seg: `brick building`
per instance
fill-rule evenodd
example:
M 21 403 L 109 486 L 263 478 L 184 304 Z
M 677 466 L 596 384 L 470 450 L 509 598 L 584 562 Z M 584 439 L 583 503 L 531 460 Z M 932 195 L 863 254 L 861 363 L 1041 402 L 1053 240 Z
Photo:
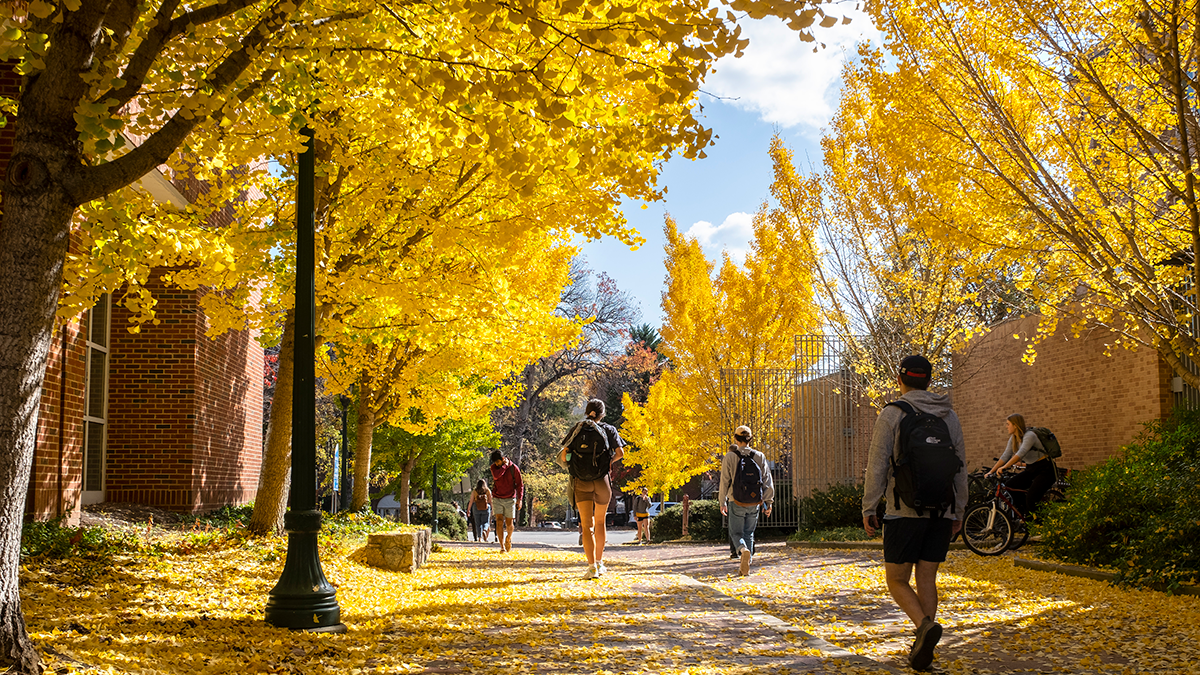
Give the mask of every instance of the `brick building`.
M 1033 316 L 1001 323 L 988 333 L 972 340 L 967 350 L 954 356 L 953 403 L 962 422 L 970 469 L 992 465 L 1006 445 L 1004 419 L 1012 413 L 1023 414 L 1027 424 L 1052 428 L 1064 449 L 1060 466 L 1077 469 L 1103 461 L 1136 436 L 1145 422 L 1168 416 L 1176 403 L 1173 389 L 1180 389 L 1172 371 L 1153 349 L 1143 347 L 1134 351 L 1118 347 L 1110 349 L 1117 336 L 1105 328 L 1093 328 L 1075 339 L 1065 321 L 1054 336 L 1037 345 L 1037 357 L 1031 366 L 1020 361 L 1028 340 L 1036 334 L 1039 317 Z
M 38 418 L 37 441 L 25 511 L 27 519 L 65 518 L 68 523 L 77 523 L 83 505 L 107 501 L 142 503 L 185 513 L 250 502 L 256 493 L 262 450 L 263 351 L 250 331 L 235 331 L 211 340 L 206 335 L 209 323 L 198 302 L 204 291 L 188 291 L 165 286 L 155 273 L 148 285 L 157 301 L 158 325 L 143 324 L 140 334 L 127 332 L 129 313 L 106 295 L 90 310 L 57 329 L 49 353 Z M 140 186 L 159 200 L 182 208 L 204 186 L 185 181 L 173 182 L 157 171 L 143 178 Z M 5 64 L 0 64 L 0 92 L 16 97 L 21 79 Z M 0 172 L 6 169 L 12 150 L 12 124 L 0 128 Z

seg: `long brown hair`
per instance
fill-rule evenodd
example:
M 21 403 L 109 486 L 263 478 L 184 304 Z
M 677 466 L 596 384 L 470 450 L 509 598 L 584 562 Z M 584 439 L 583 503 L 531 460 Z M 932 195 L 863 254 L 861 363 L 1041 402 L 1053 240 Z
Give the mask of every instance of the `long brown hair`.
M 1011 414 L 1006 419 L 1014 426 L 1014 432 L 1012 436 L 1013 440 L 1013 452 L 1015 453 L 1019 448 L 1027 429 L 1025 421 L 1022 415 L 1018 414 Z

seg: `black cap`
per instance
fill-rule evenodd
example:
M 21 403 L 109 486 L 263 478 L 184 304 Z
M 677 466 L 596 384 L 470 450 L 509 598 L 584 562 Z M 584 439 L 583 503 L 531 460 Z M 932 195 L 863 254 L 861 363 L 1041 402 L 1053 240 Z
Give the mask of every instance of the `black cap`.
M 899 373 L 908 377 L 922 379 L 931 377 L 932 368 L 930 362 L 922 356 L 918 355 L 912 355 L 903 359 L 900 364 Z

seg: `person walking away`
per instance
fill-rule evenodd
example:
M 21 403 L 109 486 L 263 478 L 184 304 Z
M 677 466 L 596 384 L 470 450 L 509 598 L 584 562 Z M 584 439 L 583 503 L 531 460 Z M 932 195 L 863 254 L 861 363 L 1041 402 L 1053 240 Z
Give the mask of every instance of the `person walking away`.
M 589 565 L 582 578 L 593 579 L 606 573 L 603 559 L 606 537 L 605 519 L 612 492 L 609 474 L 612 466 L 623 457 L 623 442 L 616 428 L 602 421 L 605 414 L 605 403 L 598 399 L 590 399 L 585 408 L 585 419 L 575 424 L 562 441 L 558 463 L 567 467 L 571 477 L 571 496 L 579 513 L 582 545 Z
M 909 656 L 909 665 L 918 670 L 928 670 L 944 628 L 936 621 L 938 599 L 937 575 L 940 562 L 944 562 L 951 538 L 960 529 L 968 495 L 964 443 L 961 425 L 948 397 L 927 392 L 933 367 L 923 356 L 913 355 L 901 360 L 898 378 L 900 398 L 886 405 L 875 422 L 869 453 L 862 506 L 864 528 L 871 537 L 880 526 L 875 512 L 881 500 L 886 499 L 883 531 L 885 579 L 892 598 L 917 628 Z M 915 573 L 916 590 L 909 585 Z
M 740 559 L 739 575 L 744 576 L 748 575 L 754 548 L 754 533 L 758 522 L 760 507 L 768 518 L 772 510 L 774 493 L 773 479 L 764 455 L 750 446 L 752 432 L 748 426 L 738 426 L 733 436 L 734 442 L 723 459 L 719 489 L 719 500 L 722 514 L 728 516 L 728 528 L 729 538 Z
M 490 530 L 492 492 L 488 489 L 484 480 L 479 479 L 469 496 L 468 505 L 472 521 L 473 535 L 475 541 L 486 541 Z
M 1008 437 L 1006 449 L 987 476 L 1002 474 L 1016 463 L 1024 461 L 1026 469 L 1008 480 L 1007 486 L 1012 490 L 1013 505 L 1023 514 L 1028 516 L 1044 495 L 1057 479 L 1056 470 L 1045 445 L 1034 427 L 1027 428 L 1023 416 L 1019 414 L 1012 414 L 1005 419 L 1005 427 Z
M 496 521 L 495 534 L 502 551 L 511 551 L 511 542 L 515 527 L 515 519 L 523 501 L 524 487 L 521 473 L 518 467 L 506 458 L 498 449 L 491 453 L 491 464 L 490 469 L 493 480 L 492 506 Z
M 649 511 L 651 503 L 648 494 L 648 490 L 644 485 L 633 499 L 633 504 L 632 509 L 636 520 L 637 530 L 637 536 L 635 543 L 641 544 L 644 535 L 645 543 L 650 543 L 650 526 Z

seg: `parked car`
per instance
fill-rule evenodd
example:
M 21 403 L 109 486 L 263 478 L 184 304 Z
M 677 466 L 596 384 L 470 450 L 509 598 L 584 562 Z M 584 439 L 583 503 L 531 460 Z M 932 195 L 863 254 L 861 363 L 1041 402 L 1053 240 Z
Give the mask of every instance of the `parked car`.
M 544 521 L 541 523 L 541 527 L 551 529 L 563 529 L 563 524 L 558 521 Z
M 649 509 L 648 513 L 650 517 L 656 517 L 660 515 L 661 511 L 672 506 L 679 504 L 679 502 L 666 501 L 668 502 L 652 502 Z

